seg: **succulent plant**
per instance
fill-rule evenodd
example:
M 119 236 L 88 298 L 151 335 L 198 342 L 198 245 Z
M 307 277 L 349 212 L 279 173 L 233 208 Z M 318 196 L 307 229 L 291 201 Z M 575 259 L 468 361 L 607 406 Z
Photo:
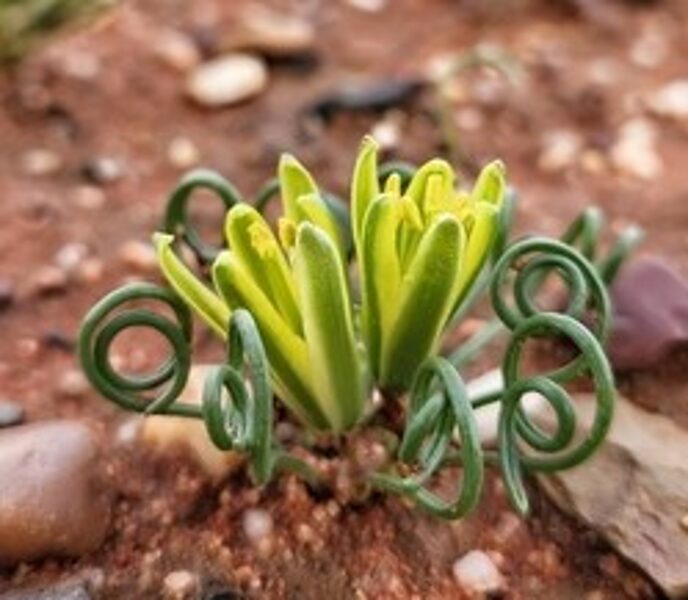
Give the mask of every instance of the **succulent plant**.
M 80 359 L 92 383 L 107 398 L 130 410 L 203 418 L 216 446 L 248 454 L 256 482 L 266 482 L 276 470 L 294 469 L 312 480 L 317 476 L 304 464 L 273 441 L 273 392 L 305 428 L 316 434 L 355 436 L 372 422 L 398 441 L 396 461 L 367 479 L 372 486 L 410 497 L 436 515 L 452 519 L 467 513 L 478 501 L 486 458 L 477 431 L 474 411 L 495 401 L 501 404 L 498 459 L 514 507 L 525 513 L 529 507 L 522 480 L 524 468 L 544 471 L 570 467 L 589 457 L 602 441 L 611 422 L 614 394 L 613 377 L 603 350 L 610 329 L 610 309 L 605 286 L 636 241 L 635 231 L 625 236 L 599 265 L 591 264 L 599 234 L 599 214 L 589 210 L 559 241 L 531 236 L 506 246 L 514 198 L 507 188 L 505 166 L 497 160 L 484 167 L 469 190 L 457 187 L 457 175 L 446 161 L 434 158 L 416 170 L 396 165 L 378 167 L 378 145 L 369 136 L 363 140 L 353 169 L 349 215 L 343 202 L 319 187 L 306 168 L 291 155 L 281 157 L 277 180 L 268 184 L 254 203 L 243 202 L 235 187 L 214 172 L 195 171 L 185 177 L 170 197 L 164 231 L 154 235 L 161 269 L 172 290 L 134 283 L 102 299 L 85 318 L 80 339 Z M 152 375 L 130 379 L 114 372 L 107 357 L 110 345 L 119 332 L 129 326 L 150 326 L 161 332 L 175 349 L 172 358 Z M 190 370 L 191 310 L 228 344 L 228 360 L 208 377 L 201 407 L 176 403 Z M 510 332 L 503 365 L 504 388 L 483 397 L 470 398 L 456 369 L 498 332 Z M 214 190 L 228 208 L 224 225 L 225 247 L 219 250 L 205 244 L 186 219 L 190 195 L 198 186 Z M 498 320 L 447 358 L 440 353 L 443 334 L 464 315 L 487 285 Z M 523 343 L 535 337 L 564 337 L 578 349 L 578 355 L 559 369 L 528 376 L 520 368 Z M 592 436 L 579 442 L 574 439 L 575 414 L 564 384 L 579 376 L 589 376 L 595 385 L 599 406 Z M 522 396 L 536 391 L 548 401 L 560 420 L 556 433 L 542 432 L 519 408 Z M 436 496 L 424 485 L 445 464 L 459 461 L 464 472 L 457 497 L 449 501 Z M 535 299 L 548 276 L 558 275 L 569 289 L 568 307 L 561 311 L 540 309 Z M 144 297 L 169 304 L 178 322 L 146 310 L 129 311 L 108 320 L 108 314 L 126 301 Z M 177 253 L 179 242 L 186 242 L 209 267 L 209 276 L 197 275 Z M 283 212 L 274 229 L 261 212 L 275 192 L 281 196 Z M 399 406 L 406 419 L 401 429 L 384 416 L 385 406 Z M 153 399 L 144 392 L 163 388 Z M 377 389 L 383 400 L 372 402 Z

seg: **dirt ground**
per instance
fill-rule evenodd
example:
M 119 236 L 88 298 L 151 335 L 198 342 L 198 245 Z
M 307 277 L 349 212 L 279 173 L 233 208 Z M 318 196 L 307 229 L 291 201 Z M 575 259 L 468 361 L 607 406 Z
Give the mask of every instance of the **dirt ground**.
M 660 254 L 688 274 L 688 184 L 683 173 L 688 134 L 680 123 L 649 116 L 659 133 L 657 147 L 664 169 L 658 178 L 643 180 L 617 171 L 607 159 L 622 123 L 646 112 L 643 95 L 688 72 L 688 6 L 680 0 L 649 2 L 461 2 L 457 0 L 397 0 L 375 15 L 353 8 L 344 0 L 271 3 L 317 23 L 315 60 L 283 61 L 271 65 L 269 88 L 257 98 L 238 107 L 205 111 L 184 98 L 184 77 L 156 57 L 152 40 L 166 27 L 179 28 L 211 51 L 222 31 L 229 30 L 243 2 L 149 0 L 125 3 L 96 29 L 65 39 L 38 52 L 0 82 L 0 278 L 15 288 L 15 302 L 0 312 L 0 394 L 23 404 L 29 421 L 57 418 L 86 418 L 100 433 L 106 452 L 102 468 L 118 495 L 112 532 L 100 551 L 75 561 L 47 561 L 0 573 L 0 592 L 36 582 L 51 582 L 88 569 L 100 569 L 102 598 L 159 598 L 164 574 L 183 567 L 201 575 L 205 597 L 228 598 L 462 598 L 450 571 L 455 558 L 475 547 L 490 550 L 508 580 L 506 599 L 603 599 L 660 597 L 651 584 L 614 554 L 595 535 L 560 515 L 534 489 L 535 515 L 505 537 L 508 506 L 498 479 L 490 477 L 480 509 L 470 519 L 449 525 L 424 517 L 394 498 L 343 509 L 332 500 L 311 497 L 302 484 L 288 477 L 261 491 L 252 490 L 241 474 L 214 486 L 183 456 L 157 456 L 117 445 L 113 439 L 125 416 L 92 393 L 66 394 L 60 385 L 62 373 L 76 367 L 72 349 L 80 319 L 93 301 L 131 277 L 157 278 L 122 259 L 122 246 L 129 240 L 147 240 L 159 223 L 167 193 L 181 173 L 166 157 L 170 141 L 183 135 L 198 147 L 203 165 L 219 170 L 249 196 L 273 172 L 280 152 L 288 150 L 300 157 L 326 186 L 345 195 L 357 143 L 384 115 L 344 112 L 318 127 L 304 121 L 303 109 L 342 82 L 368 83 L 423 74 L 431 58 L 487 42 L 501 46 L 522 63 L 526 77 L 517 88 L 480 73 L 465 77 L 455 91 L 455 114 L 469 166 L 500 156 L 507 164 L 511 180 L 521 193 L 517 229 L 558 235 L 583 206 L 593 203 L 605 208 L 613 232 L 634 220 L 648 231 L 642 252 Z M 683 368 L 669 365 L 662 371 L 624 376 L 620 386 L 631 399 L 688 423 L 688 379 Z M 394 113 L 401 121 L 401 138 L 389 156 L 417 162 L 443 151 L 441 134 L 433 118 L 433 96 L 426 91 Z M 85 244 L 104 269 L 47 294 L 38 292 L 41 268 L 52 265 L 59 250 L 73 241 Z M 554 173 L 537 165 L 545 133 L 563 129 L 578 133 L 589 157 Z M 241 513 L 253 505 L 269 510 L 275 520 L 275 544 L 268 549 L 251 547 L 240 527 Z M 659 65 L 647 67 L 632 58 L 637 39 L 659 32 L 670 48 Z M 49 148 L 62 158 L 60 168 L 45 176 L 27 174 L 22 157 L 35 148 Z M 102 157 L 117 160 L 123 173 L 111 183 L 90 182 L 88 163 Z M 198 335 L 197 359 L 221 357 L 222 347 Z M 129 346 L 133 362 L 156 358 Z

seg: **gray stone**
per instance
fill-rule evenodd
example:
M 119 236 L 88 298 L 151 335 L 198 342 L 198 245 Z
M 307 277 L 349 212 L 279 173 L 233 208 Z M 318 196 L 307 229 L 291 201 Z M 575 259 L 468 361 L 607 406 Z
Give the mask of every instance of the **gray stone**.
M 0 594 L 0 600 L 91 600 L 92 597 L 83 583 L 68 583 L 58 585 L 54 587 L 27 588 L 23 590 L 10 591 L 4 594 Z
M 688 432 L 666 418 L 640 409 L 619 396 L 611 430 L 602 447 L 589 461 L 573 469 L 539 477 L 539 483 L 559 507 L 580 519 L 607 539 L 614 548 L 645 571 L 671 598 L 685 598 L 688 594 L 688 532 L 680 525 L 688 513 Z M 593 419 L 595 406 L 592 395 L 576 396 L 576 407 L 579 417 L 579 437 L 587 433 Z M 553 418 L 549 410 L 541 409 L 534 420 L 542 426 L 552 428 Z
M 24 419 L 24 411 L 22 407 L 16 403 L 4 400 L 0 400 L 0 428 L 13 426 L 22 423 Z
M 0 564 L 14 564 L 47 556 L 79 556 L 95 549 L 102 543 L 108 528 L 111 502 L 99 478 L 99 458 L 93 435 L 85 425 L 72 421 L 51 421 L 0 430 L 0 557 Z

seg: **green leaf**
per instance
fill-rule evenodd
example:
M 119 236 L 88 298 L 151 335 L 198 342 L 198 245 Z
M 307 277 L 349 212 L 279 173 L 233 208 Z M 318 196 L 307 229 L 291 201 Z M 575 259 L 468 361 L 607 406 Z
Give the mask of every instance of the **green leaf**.
M 310 369 L 322 410 L 327 416 L 330 427 L 335 431 L 341 431 L 356 424 L 362 412 L 364 397 L 364 383 L 355 340 L 351 307 L 343 265 L 334 243 L 321 229 L 308 223 L 302 223 L 298 229 L 293 261 L 304 327 Z
M 314 194 L 310 194 L 299 197 L 296 201 L 297 219 L 297 225 L 304 222 L 308 222 L 317 226 L 328 235 L 335 244 L 340 255 L 343 259 L 346 255 L 340 228 L 332 213 L 325 202 L 320 196 Z
M 154 233 L 153 239 L 161 269 L 166 279 L 175 292 L 190 306 L 194 309 L 207 324 L 217 333 L 225 339 L 227 335 L 227 329 L 231 312 L 226 303 L 199 280 L 196 276 L 176 255 L 172 247 L 174 236 L 163 233 Z
M 468 237 L 465 254 L 460 273 L 457 280 L 456 299 L 454 303 L 454 310 L 458 309 L 461 303 L 466 297 L 483 267 L 488 260 L 498 234 L 499 222 L 499 208 L 493 204 L 489 204 L 485 202 L 480 202 L 474 207 L 472 215 L 472 223 Z
M 499 160 L 495 160 L 487 165 L 482 169 L 474 186 L 471 195 L 476 202 L 487 202 L 499 206 L 502 204 L 506 188 L 506 169 L 503 162 Z
M 351 187 L 351 208 L 353 219 L 353 230 L 356 247 L 360 244 L 365 216 L 369 206 L 378 196 L 380 192 L 377 169 L 378 151 L 378 143 L 371 137 L 366 135 L 360 145 L 353 173 Z
M 409 388 L 418 367 L 429 354 L 434 351 L 442 330 L 451 311 L 465 244 L 465 235 L 462 224 L 452 215 L 444 214 L 438 216 L 424 232 L 408 271 L 404 274 L 399 295 L 399 307 L 392 332 L 383 341 L 380 383 L 383 388 L 393 390 L 405 390 Z
M 295 222 L 298 222 L 298 214 L 297 201 L 299 197 L 310 195 L 320 195 L 317 186 L 313 178 L 305 168 L 293 155 L 284 153 L 281 157 L 278 168 L 278 175 L 285 217 Z
M 405 220 L 418 229 L 422 226 L 415 204 L 408 198 L 403 199 L 385 194 L 378 197 L 368 208 L 363 228 L 359 260 L 362 286 L 362 315 L 363 329 L 370 363 L 375 377 L 379 375 L 381 354 L 382 338 L 389 335 L 396 316 L 402 275 L 401 266 L 397 250 L 397 240 L 400 224 Z
M 228 244 L 255 282 L 292 329 L 297 333 L 302 333 L 302 325 L 297 303 L 295 285 L 292 273 L 280 245 L 271 229 L 261 214 L 248 204 L 238 204 L 227 213 L 225 232 Z
M 318 403 L 314 388 L 309 377 L 312 369 L 305 341 L 290 328 L 250 275 L 237 256 L 230 251 L 223 251 L 212 265 L 212 276 L 216 288 L 230 306 L 249 310 L 258 325 L 271 367 L 271 376 L 280 389 L 280 396 L 287 406 L 305 423 L 317 428 L 325 428 L 328 423 Z

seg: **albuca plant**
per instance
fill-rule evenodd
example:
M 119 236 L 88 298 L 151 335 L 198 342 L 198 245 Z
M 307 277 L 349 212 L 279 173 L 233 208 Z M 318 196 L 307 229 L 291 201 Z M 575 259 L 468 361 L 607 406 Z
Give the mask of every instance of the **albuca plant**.
M 610 329 L 609 304 L 605 288 L 638 238 L 636 230 L 625 232 L 607 257 L 596 260 L 600 215 L 595 209 L 585 213 L 559 241 L 530 237 L 506 247 L 514 196 L 506 187 L 504 166 L 498 160 L 484 167 L 470 190 L 458 189 L 456 173 L 447 162 L 435 158 L 416 170 L 403 164 L 379 166 L 375 140 L 364 138 L 354 167 L 349 214 L 345 204 L 319 187 L 304 166 L 288 154 L 280 160 L 277 180 L 267 184 L 254 203 L 243 202 L 234 186 L 215 173 L 201 170 L 186 175 L 170 198 L 164 232 L 154 235 L 161 269 L 172 290 L 146 284 L 131 284 L 105 297 L 86 315 L 80 338 L 80 359 L 90 380 L 105 397 L 130 410 L 202 418 L 215 445 L 247 453 L 256 482 L 265 483 L 278 470 L 293 469 L 315 482 L 317 475 L 307 463 L 279 447 L 273 438 L 273 392 L 309 432 L 350 439 L 368 427 L 394 443 L 396 459 L 366 479 L 372 487 L 411 497 L 427 510 L 446 518 L 458 518 L 472 509 L 479 499 L 485 462 L 492 456 L 481 447 L 474 412 L 495 401 L 501 404 L 497 455 L 512 502 L 521 513 L 529 508 L 522 481 L 522 469 L 548 471 L 571 467 L 588 458 L 600 444 L 610 424 L 614 399 L 613 377 L 602 348 Z M 107 358 L 112 342 L 124 328 L 149 325 L 166 337 L 175 352 L 155 373 L 140 378 L 116 373 Z M 200 406 L 177 403 L 190 369 L 191 308 L 228 344 L 228 360 L 209 374 Z M 486 396 L 470 398 L 457 370 L 495 335 L 510 332 L 503 367 L 504 388 Z M 228 208 L 223 229 L 226 247 L 219 250 L 205 244 L 186 218 L 190 194 L 200 186 L 214 191 Z M 568 339 L 578 350 L 568 364 L 546 374 L 523 375 L 519 359 L 526 339 L 546 336 Z M 497 318 L 461 348 L 441 356 L 442 335 L 459 320 L 488 285 Z M 576 414 L 563 384 L 583 375 L 593 379 L 599 407 L 590 436 L 582 440 L 574 439 Z M 553 408 L 559 424 L 553 433 L 540 430 L 518 406 L 526 392 L 539 392 Z M 427 486 L 441 467 L 457 462 L 463 469 L 456 498 L 440 498 Z M 569 289 L 568 306 L 562 311 L 542 310 L 534 299 L 556 273 Z M 161 301 L 173 308 L 176 321 L 146 309 L 128 310 L 110 318 L 110 313 L 126 301 L 145 298 Z M 176 250 L 179 241 L 185 241 L 209 267 L 208 277 L 196 275 Z M 272 195 L 280 194 L 283 210 L 275 230 L 262 214 Z M 513 286 L 513 302 L 506 297 L 508 285 Z

